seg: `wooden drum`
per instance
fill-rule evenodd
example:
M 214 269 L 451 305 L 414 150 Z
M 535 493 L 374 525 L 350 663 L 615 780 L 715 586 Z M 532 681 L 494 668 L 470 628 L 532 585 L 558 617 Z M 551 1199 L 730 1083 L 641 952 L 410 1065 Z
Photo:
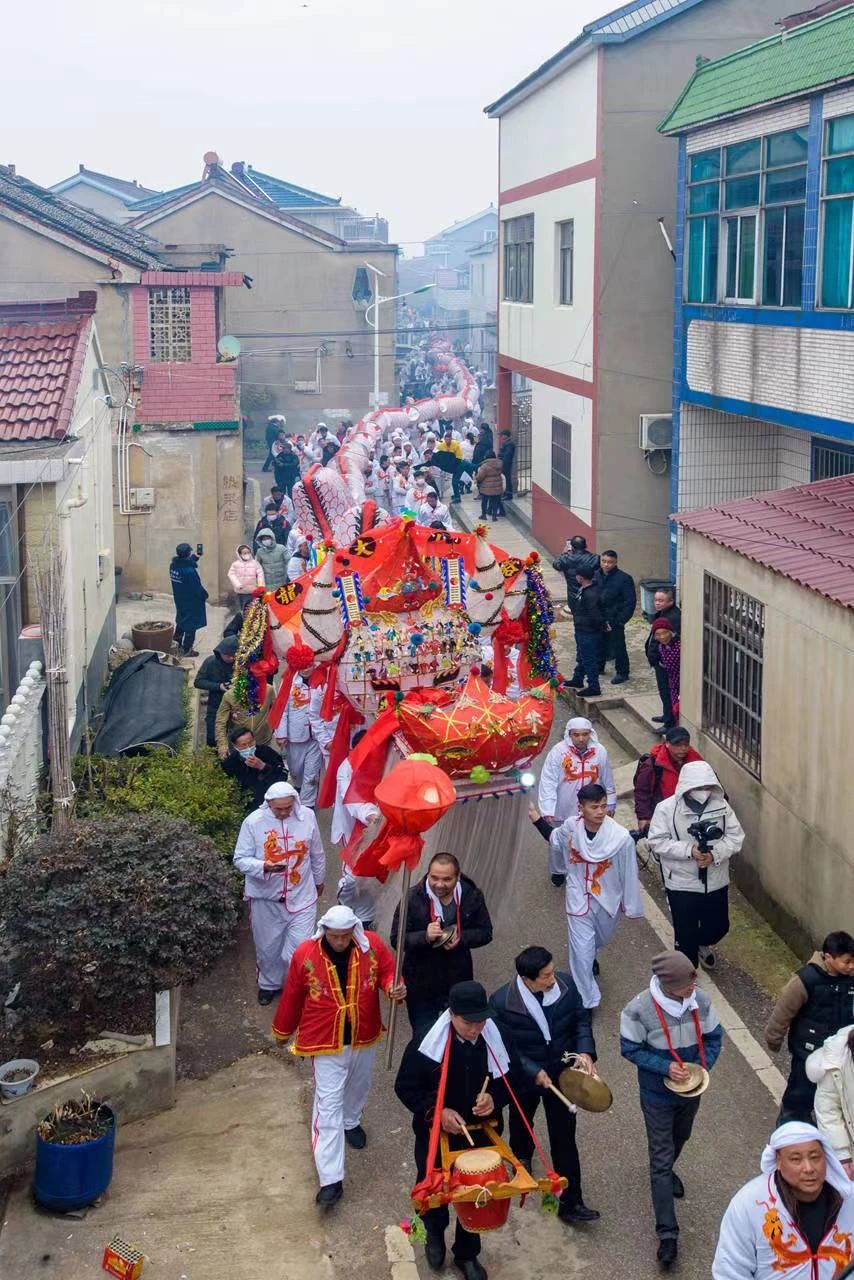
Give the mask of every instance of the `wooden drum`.
M 481 1193 L 476 1201 L 455 1201 L 454 1205 L 460 1222 L 464 1229 L 473 1233 L 480 1233 L 497 1230 L 507 1223 L 511 1198 L 495 1199 L 484 1183 L 506 1183 L 510 1180 L 500 1154 L 492 1146 L 464 1151 L 458 1154 L 454 1162 L 455 1179 L 459 1186 L 481 1187 Z

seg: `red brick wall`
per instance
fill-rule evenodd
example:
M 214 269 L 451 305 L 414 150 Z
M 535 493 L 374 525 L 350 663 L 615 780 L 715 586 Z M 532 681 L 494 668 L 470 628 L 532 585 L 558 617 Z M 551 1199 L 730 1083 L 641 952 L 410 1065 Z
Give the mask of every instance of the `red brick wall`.
M 144 368 L 144 378 L 135 420 L 145 423 L 221 421 L 234 421 L 238 415 L 235 397 L 235 364 L 216 362 L 216 342 L 215 289 L 211 287 L 194 287 L 190 286 L 192 361 L 177 363 L 153 362 L 150 357 L 148 310 L 148 288 L 139 286 L 132 289 L 132 314 L 135 362 Z M 175 287 L 191 283 L 200 273 L 169 273 L 168 284 Z

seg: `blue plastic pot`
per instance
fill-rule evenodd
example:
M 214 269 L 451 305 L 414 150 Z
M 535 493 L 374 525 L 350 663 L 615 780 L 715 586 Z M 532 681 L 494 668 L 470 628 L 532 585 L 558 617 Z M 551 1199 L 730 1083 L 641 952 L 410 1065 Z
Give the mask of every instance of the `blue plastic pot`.
M 48 1209 L 60 1212 L 67 1212 L 88 1206 L 106 1191 L 112 1178 L 116 1125 L 115 1113 L 107 1106 L 103 1106 L 112 1118 L 112 1125 L 108 1132 L 95 1140 L 75 1145 L 51 1143 L 44 1140 L 37 1134 L 36 1164 L 33 1190 L 36 1201 Z

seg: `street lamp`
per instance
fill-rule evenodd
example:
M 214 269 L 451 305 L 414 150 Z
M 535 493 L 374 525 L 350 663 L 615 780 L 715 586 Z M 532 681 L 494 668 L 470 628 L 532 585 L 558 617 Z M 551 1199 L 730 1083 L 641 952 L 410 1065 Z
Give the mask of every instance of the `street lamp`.
M 379 408 L 380 384 L 380 355 L 379 308 L 382 304 L 393 302 L 412 296 L 426 292 L 436 287 L 435 284 L 429 284 L 399 295 L 385 296 L 380 293 L 378 277 L 387 278 L 386 273 L 365 261 L 365 267 L 374 274 L 373 288 L 374 299 L 367 307 L 365 311 L 365 319 L 367 324 L 374 329 L 374 375 L 373 408 Z

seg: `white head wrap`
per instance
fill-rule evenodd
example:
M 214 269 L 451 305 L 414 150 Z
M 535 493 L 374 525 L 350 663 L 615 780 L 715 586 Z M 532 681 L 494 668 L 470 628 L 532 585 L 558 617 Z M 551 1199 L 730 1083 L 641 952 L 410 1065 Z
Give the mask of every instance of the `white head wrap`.
M 332 907 L 319 919 L 317 930 L 313 936 L 315 940 L 321 939 L 325 928 L 337 930 L 353 930 L 353 938 L 362 953 L 368 951 L 370 946 L 362 923 L 350 907 L 338 904 Z
M 583 717 L 573 717 L 566 724 L 564 737 L 567 742 L 571 741 L 570 736 L 570 732 L 574 730 L 585 730 L 591 732 L 590 745 L 598 744 L 598 737 L 590 720 Z
M 773 1172 L 776 1168 L 776 1155 L 778 1151 L 790 1146 L 813 1141 L 819 1142 L 824 1149 L 826 1160 L 826 1179 L 845 1199 L 854 1195 L 854 1182 L 850 1181 L 845 1172 L 828 1139 L 815 1126 L 801 1122 L 792 1121 L 779 1126 L 771 1135 L 768 1145 L 764 1148 L 761 1159 L 761 1171 L 766 1174 Z
M 276 782 L 269 787 L 265 793 L 264 798 L 265 802 L 277 799 L 293 798 L 295 802 L 293 812 L 294 816 L 298 818 L 302 817 L 298 791 L 290 783 L 284 782 Z

